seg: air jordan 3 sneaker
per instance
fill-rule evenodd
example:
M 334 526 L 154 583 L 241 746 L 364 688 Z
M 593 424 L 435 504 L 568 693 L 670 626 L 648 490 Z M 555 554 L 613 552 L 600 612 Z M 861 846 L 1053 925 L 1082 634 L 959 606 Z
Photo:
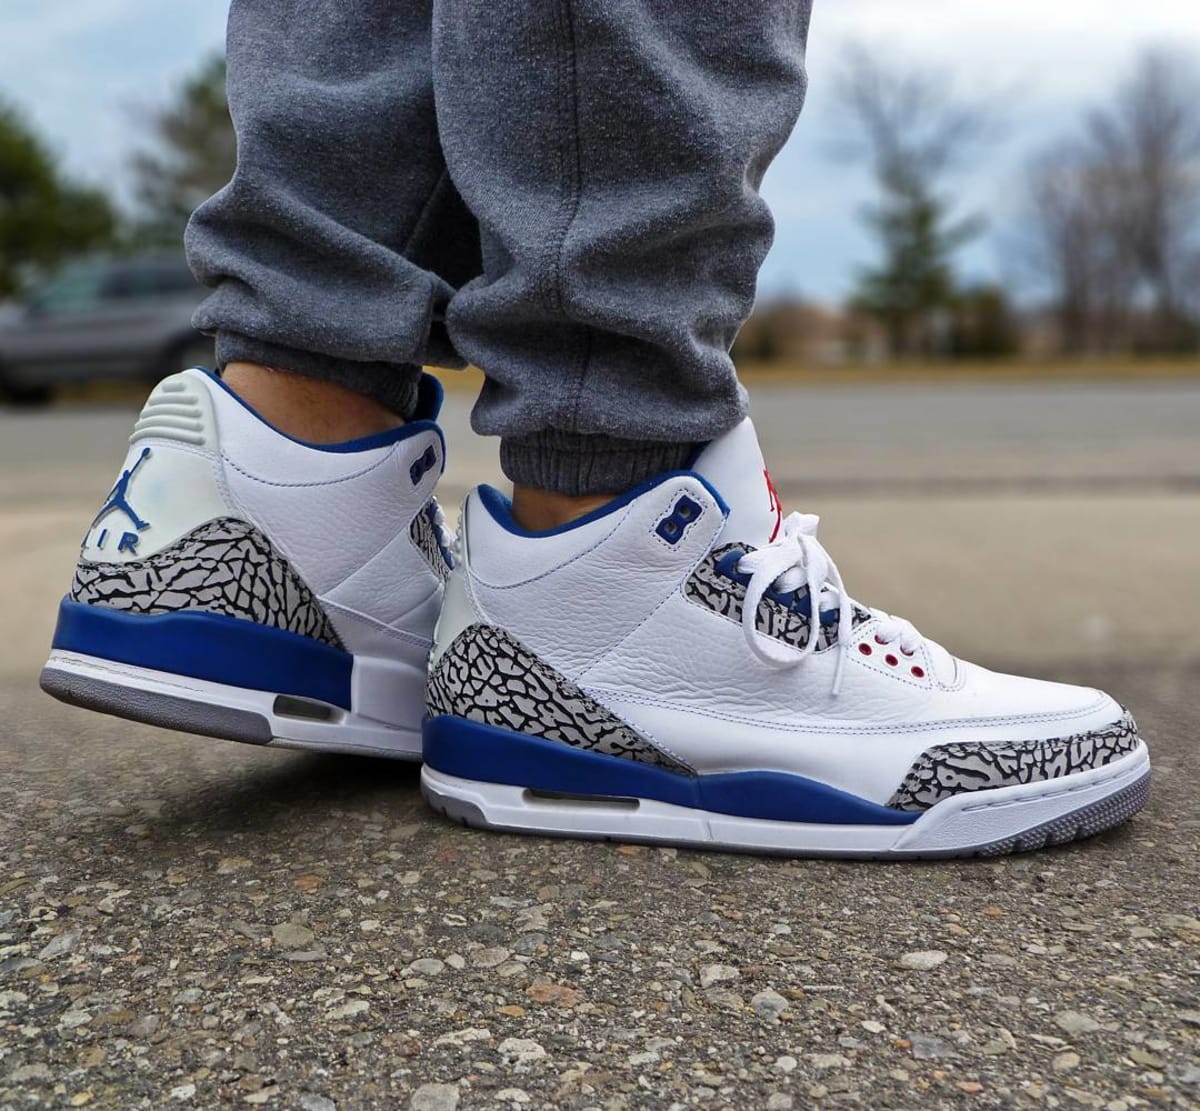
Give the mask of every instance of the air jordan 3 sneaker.
M 1121 823 L 1147 803 L 1149 755 L 1128 712 L 1101 691 L 999 674 L 957 659 L 906 621 L 854 601 L 818 537 L 816 516 L 782 513 L 749 419 L 702 450 L 690 470 L 664 474 L 561 529 L 533 534 L 516 524 L 508 499 L 485 485 L 468 495 L 431 659 L 422 787 L 432 807 L 470 825 L 501 830 L 798 855 L 888 858 L 990 855 L 1071 840 Z
M 153 390 L 136 423 L 120 473 L 87 530 L 70 590 L 61 603 L 51 653 L 40 678 L 43 689 L 64 701 L 118 716 L 204 735 L 253 743 L 414 759 L 420 756 L 427 659 L 451 559 L 449 534 L 432 491 L 444 467 L 444 437 L 435 422 L 442 396 L 437 380 L 424 376 L 415 418 L 399 429 L 340 444 L 301 443 L 270 426 L 209 372 L 197 368 L 169 377 Z

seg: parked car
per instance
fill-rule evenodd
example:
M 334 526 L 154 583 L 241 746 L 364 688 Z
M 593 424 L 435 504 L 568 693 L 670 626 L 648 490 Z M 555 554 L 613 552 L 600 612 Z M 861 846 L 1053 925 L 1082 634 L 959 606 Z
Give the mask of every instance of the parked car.
M 189 320 L 204 294 L 181 256 L 156 254 L 127 258 L 93 259 L 68 266 L 51 279 L 35 287 L 9 312 L 0 318 L 0 397 L 15 403 L 34 404 L 45 401 L 56 384 L 103 378 L 155 380 L 187 365 L 212 365 L 213 342 L 193 329 Z

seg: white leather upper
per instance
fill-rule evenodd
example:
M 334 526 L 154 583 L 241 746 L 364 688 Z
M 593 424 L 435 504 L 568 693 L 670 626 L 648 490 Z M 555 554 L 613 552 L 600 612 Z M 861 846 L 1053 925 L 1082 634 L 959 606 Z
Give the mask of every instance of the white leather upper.
M 494 518 L 476 491 L 465 502 L 460 542 L 465 554 L 448 587 L 453 614 L 438 631 L 440 650 L 472 621 L 500 626 L 634 728 L 698 772 L 769 769 L 809 776 L 884 803 L 920 753 L 932 745 L 951 742 L 1056 738 L 1107 726 L 1121 718 L 1121 707 L 1099 691 L 1002 675 L 953 660 L 940 646 L 927 641 L 909 658 L 874 643 L 877 617 L 858 627 L 847 655 L 840 694 L 831 693 L 837 648 L 824 649 L 794 668 L 768 668 L 749 651 L 740 622 L 687 599 L 683 587 L 692 571 L 717 543 L 759 540 L 774 518 L 752 426 L 748 422 L 733 434 L 737 442 L 705 474 L 732 507 L 728 526 L 719 501 L 698 477 L 674 476 L 607 515 L 548 537 L 517 536 Z M 655 529 L 684 493 L 703 510 L 677 543 L 665 543 Z M 739 455 L 754 481 L 730 482 Z M 748 496 L 756 499 L 755 509 L 739 511 Z M 856 650 L 860 641 L 871 648 L 870 656 Z
M 350 451 L 328 450 L 296 441 L 272 428 L 202 370 L 192 369 L 163 380 L 148 400 L 122 470 L 132 467 L 147 447 L 150 452 L 127 483 L 129 503 L 146 522 L 132 551 L 117 552 L 112 534 L 132 527 L 121 509 L 111 509 L 87 534 L 83 558 L 107 561 L 139 559 L 163 549 L 200 524 L 224 515 L 258 526 L 321 601 L 348 650 L 386 656 L 390 644 L 429 646 L 443 585 L 409 535 L 412 522 L 429 501 L 444 464 L 442 437 L 434 425 L 412 425 L 411 435 L 382 446 Z M 421 469 L 414 484 L 411 467 L 432 447 L 437 465 Z M 112 524 L 103 549 L 96 544 L 107 523 Z
M 243 517 L 228 495 L 224 485 L 217 442 L 217 427 L 212 398 L 205 384 L 183 373 L 166 378 L 150 393 L 131 437 L 129 449 L 114 482 L 114 491 L 124 479 L 126 502 L 148 526 L 140 529 L 118 505 L 104 505 L 83 539 L 82 557 L 88 561 L 127 562 L 140 559 L 166 548 L 199 524 L 221 516 Z M 133 541 L 122 547 L 121 540 L 128 533 Z
M 708 479 L 720 493 L 729 511 L 725 538 L 734 538 L 758 547 L 768 544 L 775 536 L 781 522 L 781 508 L 762 455 L 751 418 L 746 418 L 730 432 L 708 444 L 694 462 L 694 470 Z
M 523 644 L 575 676 L 607 656 L 679 588 L 681 564 L 694 565 L 708 552 L 724 524 L 722 511 L 703 483 L 692 476 L 681 476 L 607 515 L 575 529 L 546 537 L 516 536 L 495 522 L 476 492 L 469 496 L 464 508 L 463 545 L 471 570 L 471 591 L 478 611 L 491 624 L 519 631 Z M 684 493 L 703 506 L 703 511 L 674 548 L 653 532 L 666 504 L 672 504 Z

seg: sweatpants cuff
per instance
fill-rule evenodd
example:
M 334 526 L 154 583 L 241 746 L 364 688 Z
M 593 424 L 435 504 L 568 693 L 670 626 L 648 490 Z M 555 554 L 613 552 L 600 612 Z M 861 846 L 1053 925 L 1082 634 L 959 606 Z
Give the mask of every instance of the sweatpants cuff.
M 221 331 L 216 338 L 217 359 L 221 369 L 230 362 L 245 361 L 338 384 L 375 400 L 406 420 L 412 417 L 417 407 L 418 397 L 418 382 L 422 373 L 422 367 L 408 364 L 348 361 L 258 340 L 240 334 Z
M 524 436 L 502 439 L 500 450 L 501 468 L 512 482 L 569 496 L 616 494 L 664 472 L 686 467 L 694 454 L 694 444 L 621 439 L 615 437 L 554 431 L 545 431 Z

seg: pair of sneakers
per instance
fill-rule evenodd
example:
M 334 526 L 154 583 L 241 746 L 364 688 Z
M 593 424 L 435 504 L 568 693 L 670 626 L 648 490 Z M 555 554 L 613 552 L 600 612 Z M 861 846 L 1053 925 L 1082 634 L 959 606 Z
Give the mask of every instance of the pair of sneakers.
M 520 528 L 504 495 L 483 485 L 467 496 L 455 540 L 433 495 L 445 459 L 436 379 L 422 379 L 419 412 L 399 430 L 336 445 L 303 444 L 270 426 L 206 370 L 191 369 L 162 381 L 141 410 L 119 478 L 88 530 L 41 682 L 46 691 L 67 702 L 183 731 L 259 744 L 419 760 L 427 801 L 452 818 L 493 829 L 793 854 L 892 858 L 992 854 L 1065 841 L 1110 827 L 1141 809 L 1149 794 L 1149 757 L 1129 713 L 1100 691 L 997 674 L 958 660 L 903 620 L 852 601 L 817 535 L 815 516 L 783 516 L 749 419 L 700 451 L 689 469 L 662 474 L 565 527 L 535 534 Z

